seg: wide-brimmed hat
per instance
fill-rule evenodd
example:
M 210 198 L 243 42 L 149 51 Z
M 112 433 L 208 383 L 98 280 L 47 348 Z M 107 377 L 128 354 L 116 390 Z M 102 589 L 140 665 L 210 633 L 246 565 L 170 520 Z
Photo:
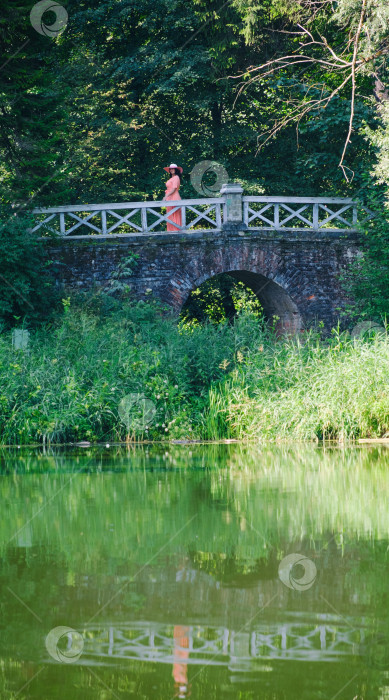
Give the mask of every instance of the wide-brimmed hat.
M 173 163 L 169 166 L 164 167 L 164 169 L 167 173 L 172 168 L 178 169 L 182 175 L 183 169 L 183 168 Z

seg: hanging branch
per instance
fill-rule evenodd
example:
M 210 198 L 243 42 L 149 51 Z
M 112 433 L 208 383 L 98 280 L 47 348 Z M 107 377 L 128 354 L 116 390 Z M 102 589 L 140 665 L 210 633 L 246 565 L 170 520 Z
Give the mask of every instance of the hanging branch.
M 289 32 L 284 30 L 270 30 L 293 35 L 299 35 L 305 38 L 298 48 L 290 54 L 270 60 L 256 67 L 250 67 L 239 75 L 228 77 L 234 79 L 250 76 L 240 86 L 234 103 L 245 89 L 254 82 L 272 75 L 278 71 L 305 63 L 305 67 L 314 66 L 329 68 L 343 75 L 341 84 L 331 92 L 329 96 L 310 100 L 302 99 L 287 117 L 276 123 L 268 130 L 262 133 L 268 137 L 258 147 L 257 154 L 274 135 L 292 121 L 299 122 L 308 113 L 321 108 L 326 108 L 330 101 L 351 81 L 351 103 L 349 127 L 339 165 L 346 180 L 349 181 L 345 169 L 344 161 L 347 149 L 351 141 L 351 137 L 355 112 L 356 76 L 367 64 L 383 54 L 387 54 L 389 50 L 387 46 L 382 47 L 370 56 L 358 58 L 361 34 L 364 24 L 366 13 L 367 0 L 362 0 L 362 4 L 356 34 L 349 34 L 346 44 L 340 53 L 330 46 L 325 36 L 320 35 L 320 41 L 315 38 L 310 30 L 304 25 L 297 23 L 297 27 L 302 31 Z M 315 17 L 317 11 L 326 4 L 331 4 L 331 0 L 325 0 L 317 2 L 306 0 L 302 5 L 314 10 L 311 20 Z M 321 52 L 321 56 L 309 55 L 308 49 L 319 48 Z M 353 46 L 351 58 L 347 56 Z M 307 93 L 316 86 L 309 86 Z
M 354 44 L 353 57 L 351 65 L 352 92 L 351 99 L 351 106 L 349 126 L 347 137 L 344 146 L 341 158 L 339 165 L 342 170 L 347 182 L 349 181 L 343 164 L 347 148 L 350 142 L 353 124 L 355 103 L 355 99 L 356 83 L 355 78 L 356 70 L 357 54 L 359 45 L 359 41 L 365 14 L 367 0 L 363 0 L 362 7 L 357 30 L 355 37 Z
M 308 102 L 299 102 L 297 106 L 288 117 L 286 117 L 280 122 L 275 124 L 272 128 L 263 134 L 269 134 L 267 138 L 259 145 L 256 156 L 264 146 L 273 136 L 290 122 L 296 119 L 299 122 L 301 118 L 314 109 L 317 109 L 321 107 L 326 107 L 329 102 L 346 84 L 350 79 L 352 75 L 348 75 L 338 88 L 334 89 L 331 94 L 327 97 L 316 100 L 311 100 Z M 309 106 L 303 108 L 304 104 Z

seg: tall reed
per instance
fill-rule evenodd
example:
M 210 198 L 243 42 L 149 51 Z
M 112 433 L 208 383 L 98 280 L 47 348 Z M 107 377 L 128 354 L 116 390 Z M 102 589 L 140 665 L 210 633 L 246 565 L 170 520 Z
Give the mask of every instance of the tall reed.
M 332 438 L 343 440 L 361 437 L 380 437 L 389 432 L 389 342 L 386 334 L 366 340 L 353 340 L 348 334 L 335 331 L 329 339 L 320 339 L 318 332 L 303 333 L 300 338 L 276 338 L 274 332 L 256 318 L 243 313 L 231 324 L 184 327 L 155 303 L 134 303 L 103 298 L 99 304 L 72 300 L 64 315 L 55 322 L 32 332 L 29 349 L 13 350 L 9 331 L 0 334 L 0 443 L 5 444 L 126 440 L 129 434 L 132 439 L 191 439 L 314 440 Z M 156 408 L 150 423 L 134 430 L 129 428 L 120 411 L 121 401 L 140 394 Z

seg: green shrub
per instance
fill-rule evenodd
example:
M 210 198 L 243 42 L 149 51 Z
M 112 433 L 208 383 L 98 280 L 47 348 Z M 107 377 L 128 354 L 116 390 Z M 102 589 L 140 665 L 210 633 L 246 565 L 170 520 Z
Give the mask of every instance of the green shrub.
M 273 330 L 254 314 L 240 313 L 231 324 L 177 325 L 177 319 L 157 301 L 135 302 L 130 298 L 115 298 L 102 292 L 94 295 L 71 294 L 64 301 L 64 313 L 32 331 L 28 350 L 13 350 L 9 331 L 0 334 L 0 442 L 7 443 L 106 441 L 145 439 L 191 439 L 314 440 L 329 438 L 379 437 L 389 432 L 389 341 L 386 335 L 357 339 L 334 331 L 330 338 L 321 341 L 318 333 L 307 332 L 296 338 L 277 338 Z M 151 420 L 143 426 L 124 420 L 120 406 L 131 405 L 133 396 L 141 396 L 156 408 Z
M 149 429 L 131 437 L 173 437 L 178 439 L 202 436 L 204 415 L 208 404 L 209 388 L 223 380 L 227 370 L 234 366 L 237 349 L 244 344 L 249 334 L 250 322 L 232 327 L 209 324 L 186 330 L 177 327 L 177 321 L 157 302 L 134 302 L 129 299 L 116 299 L 104 294 L 94 296 L 71 294 L 66 300 L 64 315 L 32 332 L 28 351 L 12 350 L 9 333 L 3 333 L 0 338 L 0 438 L 3 443 L 60 442 L 86 440 L 124 440 L 127 436 L 126 427 L 120 419 L 118 409 L 120 401 L 129 395 L 141 394 L 156 405 L 156 416 Z
M 59 295 L 56 291 L 53 279 L 49 272 L 51 262 L 46 259 L 44 244 L 36 235 L 27 230 L 33 226 L 33 219 L 28 216 L 19 217 L 8 207 L 3 207 L 0 213 L 0 322 L 4 328 L 8 328 L 22 323 L 28 326 L 34 326 L 46 319 L 54 313 L 59 301 Z

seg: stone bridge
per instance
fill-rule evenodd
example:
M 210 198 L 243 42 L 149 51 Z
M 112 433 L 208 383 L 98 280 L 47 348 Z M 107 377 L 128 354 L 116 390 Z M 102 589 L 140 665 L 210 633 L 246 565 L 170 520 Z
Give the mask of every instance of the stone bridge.
M 346 300 L 338 276 L 358 255 L 358 238 L 361 226 L 375 214 L 351 199 L 302 197 L 245 196 L 239 184 L 224 185 L 218 198 L 192 199 L 169 203 L 174 208 L 166 212 L 166 201 L 79 205 L 33 210 L 37 221 L 32 231 L 40 231 L 48 246 L 48 257 L 55 260 L 56 283 L 64 289 L 88 290 L 109 287 L 113 273 L 124 259 L 132 253 L 138 256 L 132 274 L 127 281 L 137 298 L 143 299 L 152 294 L 179 313 L 192 291 L 208 279 L 226 273 L 247 284 L 258 297 L 268 318 L 277 316 L 280 329 L 296 332 L 322 320 L 328 330 L 335 324 Z M 179 208 L 182 214 L 181 225 L 175 231 L 165 231 L 171 216 Z

